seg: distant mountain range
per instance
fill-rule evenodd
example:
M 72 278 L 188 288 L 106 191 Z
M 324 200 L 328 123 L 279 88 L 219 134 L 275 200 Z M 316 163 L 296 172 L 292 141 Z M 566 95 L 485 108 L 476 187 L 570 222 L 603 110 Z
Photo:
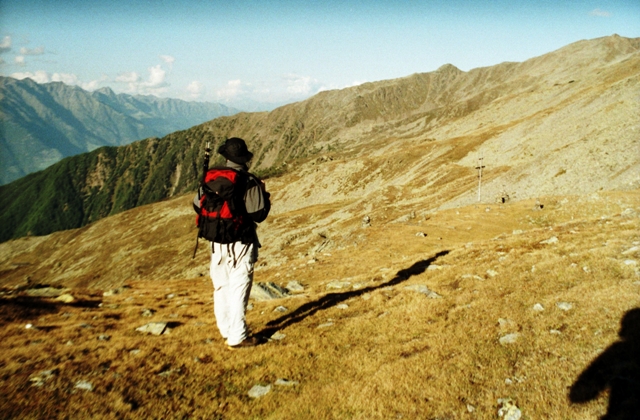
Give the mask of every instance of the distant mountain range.
M 194 191 L 199 181 L 205 143 L 210 142 L 214 148 L 230 136 L 244 137 L 255 157 L 251 169 L 263 175 L 289 171 L 287 190 L 274 198 L 274 208 L 280 212 L 315 206 L 336 206 L 356 217 L 368 216 L 388 218 L 419 202 L 423 212 L 473 203 L 478 199 L 478 159 L 483 157 L 482 200 L 506 194 L 520 199 L 559 194 L 590 194 L 602 190 L 640 189 L 640 147 L 638 121 L 640 106 L 640 40 L 614 36 L 576 42 L 553 52 L 518 63 L 505 63 L 464 72 L 448 64 L 435 71 L 320 93 L 307 100 L 283 106 L 272 111 L 224 116 L 162 138 L 151 138 L 120 147 L 105 147 L 63 160 L 48 168 L 0 187 L 0 241 L 27 235 L 43 235 L 59 230 L 75 228 L 122 211 Z
M 146 96 L 134 96 L 114 93 L 109 87 L 90 92 L 58 82 L 39 84 L 29 79 L 18 80 L 0 75 L 0 184 L 5 184 L 28 174 L 45 168 L 65 157 L 87 152 L 103 146 L 119 146 L 150 137 L 161 137 L 176 131 L 185 129 L 221 116 L 232 115 L 240 111 L 217 103 L 202 103 Z

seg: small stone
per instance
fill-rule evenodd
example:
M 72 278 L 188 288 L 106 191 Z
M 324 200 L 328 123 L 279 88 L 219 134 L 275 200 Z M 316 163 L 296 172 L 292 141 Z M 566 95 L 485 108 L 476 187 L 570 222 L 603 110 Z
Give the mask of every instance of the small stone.
M 573 307 L 574 306 L 570 303 L 566 302 L 559 302 L 555 304 L 558 308 L 564 311 L 568 311 L 572 309 Z
M 629 259 L 624 261 L 624 265 L 629 266 L 635 266 L 637 265 L 637 261 Z
M 486 274 L 490 277 L 496 277 L 499 273 L 497 271 L 490 269 L 486 271 Z
M 286 336 L 286 334 L 282 333 L 278 331 L 279 332 L 275 332 L 270 338 L 273 340 L 277 340 L 278 341 L 283 340 Z
M 70 303 L 74 301 L 75 299 L 71 294 L 65 293 L 55 298 L 56 301 L 60 301 L 64 303 Z
M 280 386 L 290 387 L 300 384 L 296 381 L 292 381 L 282 378 L 280 378 L 275 381 L 275 385 Z
M 555 236 L 552 237 L 546 240 L 540 242 L 540 244 L 555 244 L 559 242 L 558 238 Z
M 167 294 L 166 297 L 168 299 L 173 299 L 175 296 L 175 294 L 171 293 L 173 294 Z
M 512 333 L 501 337 L 498 342 L 503 345 L 515 343 L 518 339 L 520 335 L 519 333 Z
M 521 235 L 523 232 L 523 230 L 513 230 L 512 234 L 515 235 Z
M 248 391 L 248 396 L 252 398 L 258 398 L 263 396 L 270 392 L 272 386 L 270 385 L 263 386 L 261 385 L 255 385 Z
M 441 296 L 436 293 L 432 291 L 425 285 L 410 285 L 405 287 L 406 290 L 411 290 L 419 293 L 424 294 L 428 297 L 434 299 L 441 298 Z
M 327 328 L 332 326 L 335 324 L 332 322 L 326 322 L 328 323 L 324 323 L 317 326 L 318 329 L 323 328 Z
M 584 265 L 583 270 L 585 273 L 589 273 L 590 271 L 589 267 L 585 266 Z
M 348 304 L 342 303 L 337 305 L 336 306 L 337 309 L 341 309 L 344 310 L 349 308 Z
M 497 403 L 501 406 L 498 411 L 498 417 L 504 417 L 504 420 L 519 420 L 521 417 L 521 412 L 515 404 L 511 399 L 506 398 L 504 399 L 499 399 Z
M 89 391 L 93 391 L 94 388 L 91 382 L 83 380 L 80 380 L 76 382 L 75 387 L 76 388 Z
M 250 297 L 257 301 L 264 301 L 283 298 L 289 295 L 287 290 L 280 286 L 272 282 L 258 282 L 254 283 L 250 293 Z
M 537 312 L 541 312 L 544 311 L 544 307 L 540 303 L 536 303 L 533 307 L 533 310 Z
M 473 405 L 469 404 L 466 405 L 467 410 L 469 413 L 473 413 L 476 409 Z
M 139 354 L 142 351 L 139 349 L 133 349 L 129 351 L 130 354 L 135 355 Z
M 283 306 L 279 306 L 274 309 L 274 312 L 278 312 L 283 313 L 288 311 L 288 308 L 287 308 Z
M 561 331 L 554 329 L 549 330 L 550 334 L 557 335 L 561 335 Z
M 622 252 L 622 255 L 627 255 L 632 254 L 636 252 L 640 251 L 640 247 L 638 246 L 634 246 Z
M 423 232 L 419 232 L 414 235 L 417 237 L 427 237 L 427 234 Z
M 297 281 L 291 281 L 287 283 L 286 288 L 288 290 L 291 292 L 302 292 L 304 291 L 304 287 Z
M 34 329 L 36 328 L 32 325 L 34 324 L 29 323 L 25 325 L 25 329 Z
M 152 317 L 156 311 L 152 309 L 144 309 L 141 313 L 142 316 L 145 317 Z
M 137 328 L 136 327 L 136 331 L 137 331 L 154 335 L 161 335 L 165 330 L 167 326 L 167 323 L 161 322 L 153 322 L 155 323 L 150 323 Z
M 329 282 L 326 286 L 327 289 L 342 289 L 349 288 L 351 287 L 351 283 L 347 281 L 341 281 L 336 280 Z
M 98 340 L 104 341 L 108 341 L 110 340 L 110 336 L 105 334 L 103 334 L 98 336 Z

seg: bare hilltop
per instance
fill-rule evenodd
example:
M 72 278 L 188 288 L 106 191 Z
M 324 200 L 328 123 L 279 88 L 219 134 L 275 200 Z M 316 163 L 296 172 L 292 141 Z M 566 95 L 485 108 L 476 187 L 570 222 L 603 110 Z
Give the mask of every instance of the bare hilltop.
M 614 36 L 578 42 L 521 63 L 505 63 L 464 72 L 448 64 L 436 71 L 319 94 L 310 99 L 269 112 L 222 117 L 164 139 L 151 139 L 113 151 L 94 151 L 95 165 L 76 166 L 74 185 L 88 203 L 115 178 L 142 181 L 138 194 L 159 185 L 155 202 L 136 200 L 107 216 L 86 221 L 82 227 L 0 243 L 0 410 L 6 418 L 177 418 L 344 419 L 409 418 L 440 419 L 491 418 L 633 418 L 640 410 L 637 391 L 640 373 L 640 40 Z M 196 232 L 191 201 L 205 141 L 216 143 L 226 136 L 244 137 L 256 155 L 254 169 L 272 175 L 266 181 L 274 202 L 271 215 L 259 228 L 262 245 L 248 317 L 252 330 L 270 341 L 251 350 L 229 351 L 215 330 L 206 245 L 192 258 Z M 149 151 L 142 170 L 123 158 L 144 149 Z M 165 168 L 166 185 L 153 178 Z

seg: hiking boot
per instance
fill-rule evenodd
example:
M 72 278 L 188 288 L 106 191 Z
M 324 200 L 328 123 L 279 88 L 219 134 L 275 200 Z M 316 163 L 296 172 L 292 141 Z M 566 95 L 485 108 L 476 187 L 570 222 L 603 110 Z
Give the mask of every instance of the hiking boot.
M 255 336 L 249 338 L 247 338 L 238 344 L 232 346 L 227 344 L 227 345 L 229 349 L 235 349 L 249 347 L 254 347 L 258 345 L 262 344 L 262 340 Z

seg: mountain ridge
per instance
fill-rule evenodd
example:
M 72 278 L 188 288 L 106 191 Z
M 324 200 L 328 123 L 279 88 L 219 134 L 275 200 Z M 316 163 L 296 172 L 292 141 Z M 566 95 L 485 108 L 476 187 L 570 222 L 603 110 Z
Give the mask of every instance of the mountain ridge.
M 464 72 L 448 64 L 433 72 L 320 93 L 307 100 L 261 113 L 242 113 L 229 117 L 222 117 L 160 139 L 150 139 L 117 149 L 100 149 L 61 164 L 57 172 L 76 175 L 51 181 L 45 173 L 0 189 L 7 224 L 1 240 L 28 234 L 38 235 L 79 226 L 117 212 L 195 190 L 207 141 L 215 147 L 228 136 L 244 137 L 256 157 L 252 169 L 265 174 L 296 170 L 298 190 L 289 190 L 285 196 L 291 206 L 303 206 L 347 200 L 358 208 L 372 196 L 396 196 L 397 209 L 421 199 L 429 203 L 425 211 L 473 203 L 477 194 L 477 159 L 484 156 L 483 201 L 504 193 L 521 198 L 572 192 L 588 193 L 604 189 L 633 189 L 640 185 L 640 153 L 628 153 L 639 149 L 635 118 L 638 108 L 640 40 L 614 36 L 570 44 L 557 51 L 519 63 L 505 63 Z M 55 224 L 32 215 L 26 217 L 18 210 L 29 206 L 18 194 L 29 190 L 30 183 L 53 183 L 49 208 L 68 209 Z M 324 187 L 311 197 L 304 194 L 320 185 Z M 331 177 L 323 177 L 320 166 L 330 171 Z
M 2 153 L 0 160 L 0 183 L 5 184 L 29 173 L 43 169 L 66 157 L 90 151 L 105 145 L 118 146 L 146 138 L 162 136 L 181 129 L 185 129 L 221 115 L 229 115 L 239 111 L 219 104 L 209 103 L 192 103 L 175 99 L 163 99 L 150 96 L 134 96 L 123 94 L 116 94 L 109 88 L 88 92 L 76 86 L 68 86 L 61 82 L 39 84 L 30 79 L 19 80 L 8 77 L 0 77 L 0 119 L 2 126 L 0 133 L 0 149 Z

